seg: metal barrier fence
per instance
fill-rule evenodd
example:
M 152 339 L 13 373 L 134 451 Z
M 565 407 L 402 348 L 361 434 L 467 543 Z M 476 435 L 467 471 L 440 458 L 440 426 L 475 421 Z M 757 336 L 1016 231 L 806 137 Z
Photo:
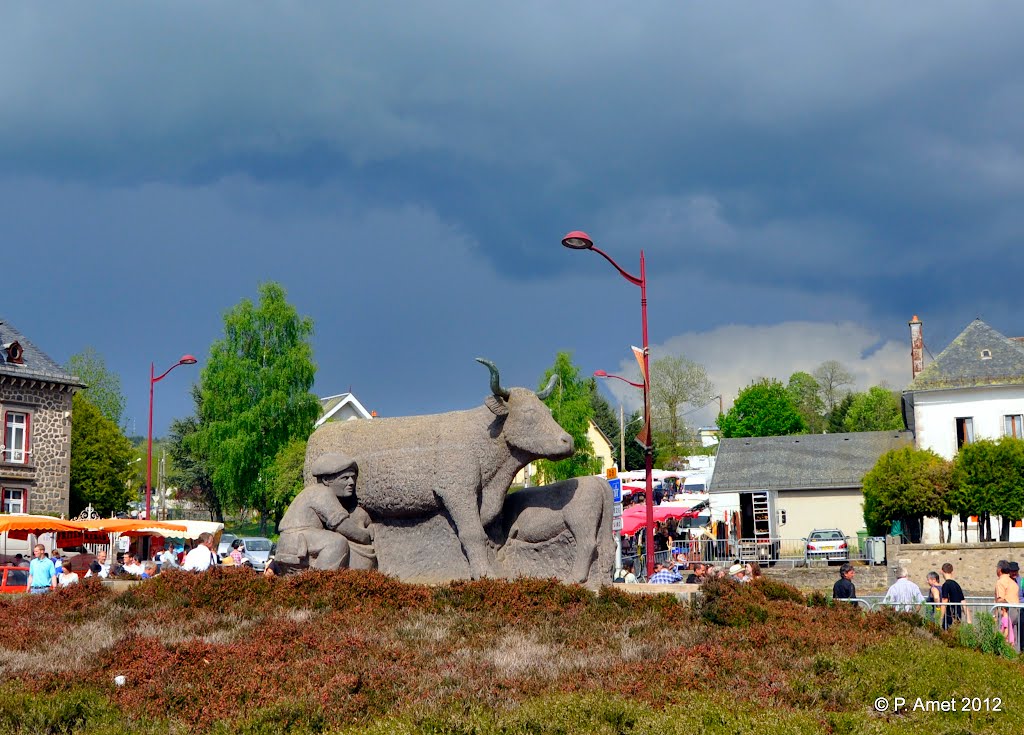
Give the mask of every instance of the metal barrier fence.
M 742 562 L 755 561 L 762 566 L 822 566 L 850 561 L 877 564 L 885 564 L 885 543 L 882 537 L 870 537 L 863 539 L 850 539 L 808 542 L 804 539 L 769 538 L 765 539 L 697 539 L 676 541 L 671 550 L 655 553 L 655 562 L 665 562 L 672 561 L 676 553 L 684 553 L 688 562 L 701 561 L 719 565 L 738 560 Z M 643 571 L 643 555 L 622 557 L 636 560 L 636 570 Z
M 976 624 L 980 616 L 988 616 L 997 630 L 1012 626 L 1013 634 L 1011 644 L 1017 652 L 1021 651 L 1021 625 L 1024 618 L 1024 603 L 996 603 L 990 598 L 968 597 L 961 603 L 951 605 L 929 601 L 917 603 L 901 601 L 888 601 L 882 596 L 867 596 L 848 600 L 834 600 L 838 603 L 847 601 L 867 611 L 877 611 L 886 609 L 917 614 L 923 618 L 944 627 L 944 618 L 953 624 L 968 625 Z M 953 613 L 946 615 L 946 608 L 959 609 L 959 614 Z

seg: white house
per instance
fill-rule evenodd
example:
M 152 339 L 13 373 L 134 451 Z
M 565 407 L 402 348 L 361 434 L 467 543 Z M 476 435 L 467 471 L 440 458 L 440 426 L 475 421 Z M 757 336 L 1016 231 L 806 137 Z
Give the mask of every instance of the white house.
M 321 408 L 321 415 L 315 424 L 316 428 L 329 421 L 343 421 L 357 419 L 368 419 L 373 418 L 375 414 L 367 411 L 351 392 L 320 398 Z
M 1006 337 L 979 319 L 972 322 L 926 368 L 923 364 L 922 324 L 916 316 L 910 323 L 912 350 L 912 381 L 903 393 L 904 413 L 908 428 L 914 431 L 916 447 L 931 450 L 951 460 L 963 445 L 981 439 L 997 439 L 1003 436 L 1024 437 L 1024 340 Z M 925 528 L 925 541 L 938 541 L 938 523 L 930 520 Z M 1024 532 L 1019 527 L 1011 531 L 1011 540 L 1024 539 Z M 960 532 L 958 520 L 954 519 L 953 534 Z

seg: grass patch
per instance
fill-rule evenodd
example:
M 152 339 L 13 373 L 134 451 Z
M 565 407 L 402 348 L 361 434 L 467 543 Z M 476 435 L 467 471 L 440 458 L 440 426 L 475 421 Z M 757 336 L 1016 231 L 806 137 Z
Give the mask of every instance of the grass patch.
M 1014 731 L 1013 717 L 1024 710 L 1024 684 L 1019 661 L 963 647 L 957 636 L 894 614 L 865 614 L 847 605 L 811 607 L 797 591 L 778 585 L 710 584 L 705 598 L 691 607 L 670 596 L 631 596 L 609 588 L 598 593 L 548 580 L 458 582 L 440 587 L 404 584 L 380 574 L 345 571 L 271 579 L 228 568 L 200 575 L 168 574 L 116 597 L 97 586 L 0 602 L 0 732 L 27 733 L 369 733 L 572 733 L 1002 733 Z M 1001 713 L 876 712 L 872 702 L 881 696 L 931 699 L 1003 697 Z M 126 676 L 126 687 L 113 686 L 117 675 Z

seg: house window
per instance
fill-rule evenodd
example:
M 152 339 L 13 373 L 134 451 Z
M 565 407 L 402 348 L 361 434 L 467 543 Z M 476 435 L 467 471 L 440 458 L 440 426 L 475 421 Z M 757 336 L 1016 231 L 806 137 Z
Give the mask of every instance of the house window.
M 26 490 L 22 489 L 3 488 L 3 513 L 26 513 Z
M 4 415 L 5 432 L 4 437 L 4 461 L 11 463 L 24 464 L 28 462 L 29 451 L 29 431 L 30 421 L 29 414 L 22 412 L 6 411 Z
M 1004 416 L 1004 435 L 1009 437 L 1018 438 L 1024 438 L 1024 423 L 1022 415 L 1018 414 L 1016 415 L 1008 415 Z
M 958 450 L 966 444 L 974 442 L 973 418 L 955 418 L 957 445 Z

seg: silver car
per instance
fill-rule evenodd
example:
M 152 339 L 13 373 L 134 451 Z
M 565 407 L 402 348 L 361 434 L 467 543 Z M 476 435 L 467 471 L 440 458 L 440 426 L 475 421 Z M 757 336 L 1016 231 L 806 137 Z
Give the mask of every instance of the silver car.
M 814 529 L 805 540 L 805 558 L 807 562 L 824 559 L 830 563 L 835 562 L 845 562 L 849 560 L 848 537 L 839 529 Z
M 251 563 L 254 569 L 260 572 L 264 571 L 271 557 L 275 551 L 275 545 L 268 538 L 262 537 L 246 537 L 241 539 L 245 547 L 244 555 Z

